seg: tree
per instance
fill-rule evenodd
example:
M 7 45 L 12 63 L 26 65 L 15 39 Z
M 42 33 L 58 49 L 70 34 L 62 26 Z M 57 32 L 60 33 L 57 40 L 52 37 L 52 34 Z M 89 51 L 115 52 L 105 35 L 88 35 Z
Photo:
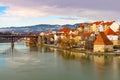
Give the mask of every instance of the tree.
M 65 49 L 72 49 L 75 44 L 75 43 L 74 39 L 70 39 L 69 37 L 64 37 L 61 41 L 60 46 Z

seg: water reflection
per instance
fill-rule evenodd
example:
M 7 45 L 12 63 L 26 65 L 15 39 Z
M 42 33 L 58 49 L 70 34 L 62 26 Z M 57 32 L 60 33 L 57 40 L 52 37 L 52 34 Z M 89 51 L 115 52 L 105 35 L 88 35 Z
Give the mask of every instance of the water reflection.
M 38 80 L 74 80 L 72 79 L 81 80 L 119 80 L 120 70 L 120 57 L 118 56 L 97 56 L 89 55 L 84 53 L 76 52 L 72 52 L 67 50 L 63 50 L 55 48 L 45 47 L 25 47 L 22 45 L 18 45 L 18 44 L 12 49 L 13 48 L 8 48 L 3 51 L 2 49 L 2 52 L 0 56 L 0 57 L 4 58 L 4 62 L 2 61 L 0 64 L 6 66 L 4 68 L 0 66 L 0 70 L 2 71 L 3 69 L 3 72 L 0 72 L 0 74 L 6 73 L 4 74 L 13 78 L 10 79 L 12 80 L 16 80 L 17 77 L 21 78 L 18 80 L 27 80 L 25 79 L 32 80 L 36 80 L 36 76 Z M 3 77 L 2 80 L 10 80 L 5 77 Z M 1 75 L 0 75 L 1 78 L 3 76 Z M 1 64 L 4 63 L 5 63 L 6 64 Z M 23 76 L 25 77 L 20 77 Z
M 102 68 L 107 65 L 111 65 L 113 62 L 113 56 L 94 56 L 94 61 L 96 65 L 100 68 Z
M 76 52 L 72 52 L 67 50 L 63 50 L 54 48 L 42 47 L 29 47 L 29 49 L 27 53 L 27 55 L 30 55 L 27 57 L 34 56 L 36 55 L 37 57 L 40 53 L 42 54 L 47 53 L 51 53 L 55 56 L 54 57 L 60 56 L 65 60 L 76 60 L 81 62 L 82 63 L 88 63 L 93 62 L 95 66 L 99 69 L 103 69 L 108 66 L 110 67 L 112 66 L 116 67 L 116 65 L 120 64 L 120 57 L 108 55 L 106 56 L 107 55 L 99 56 L 89 55 L 84 53 Z M 4 55 L 11 56 L 15 57 L 14 56 L 26 55 L 26 54 L 25 52 L 21 53 L 21 50 L 19 50 L 13 47 L 11 47 L 7 49 L 3 52 L 1 53 Z
M 104 77 L 104 80 L 119 80 L 120 70 L 119 72 L 120 68 L 120 56 L 104 55 L 100 56 L 90 55 L 83 53 L 77 52 L 73 52 L 66 50 L 56 50 L 55 48 L 51 48 L 51 49 L 54 53 L 56 56 L 56 53 L 62 57 L 63 59 L 68 60 L 75 60 L 80 61 L 81 65 L 81 66 L 86 67 L 87 67 L 88 68 L 87 70 L 90 69 L 89 68 L 90 66 L 91 64 L 93 69 L 92 70 L 93 73 L 97 73 L 95 74 L 93 74 L 99 78 L 99 80 L 103 80 Z M 86 69 L 86 68 L 84 70 L 83 68 L 83 73 L 86 72 L 84 71 L 89 72 L 87 71 L 86 71 Z
M 67 50 L 63 50 L 54 48 L 49 48 L 46 50 L 54 52 L 52 53 L 56 55 L 56 54 L 62 56 L 63 59 L 68 60 L 72 59 L 75 60 L 79 60 L 83 62 L 86 61 L 87 62 L 91 61 L 89 62 L 94 62 L 95 64 L 96 65 L 100 67 L 100 65 L 103 66 L 111 65 L 115 62 L 113 61 L 116 60 L 120 59 L 120 56 L 106 55 L 97 55 L 99 56 L 95 55 L 92 55 L 79 52 L 72 52 Z

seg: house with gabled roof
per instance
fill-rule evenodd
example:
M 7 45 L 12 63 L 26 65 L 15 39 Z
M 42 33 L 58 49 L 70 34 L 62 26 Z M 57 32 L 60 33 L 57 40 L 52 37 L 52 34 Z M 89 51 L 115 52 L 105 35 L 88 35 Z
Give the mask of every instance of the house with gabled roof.
M 105 33 L 103 31 L 103 26 L 100 26 L 99 30 L 99 34 L 97 36 L 96 40 L 94 41 L 94 45 L 93 52 L 104 52 L 113 51 L 113 42 L 109 40 Z
M 78 30 L 74 29 L 72 29 L 69 31 L 69 35 L 78 35 Z
M 88 25 L 90 24 L 86 23 L 82 23 L 78 26 L 77 30 L 80 32 L 89 32 L 90 30 L 89 26 Z
M 110 22 L 105 22 L 103 23 L 104 29 L 105 32 L 115 21 L 108 21 Z
M 65 26 L 65 27 L 59 30 L 58 33 L 66 33 L 64 34 L 69 33 L 70 29 L 69 28 Z
M 116 32 L 115 32 L 109 27 L 108 29 L 103 32 L 107 35 L 117 35 Z
M 96 32 L 97 31 L 99 27 L 104 21 L 95 21 L 97 22 L 93 22 L 89 24 L 90 30 L 90 32 Z
M 118 36 L 116 32 L 114 32 L 110 27 L 105 31 L 104 32 L 105 34 L 109 40 L 113 42 L 113 45 L 118 45 Z
M 57 33 L 58 37 L 63 38 L 64 36 L 69 34 L 70 30 L 70 28 L 69 28 L 65 26 L 65 28 L 64 26 L 61 30 L 60 28 Z
M 116 32 L 120 25 L 116 22 L 114 21 L 110 26 L 111 29 L 115 32 Z
M 104 32 L 99 32 L 99 33 L 96 40 L 95 40 L 94 44 L 94 48 L 93 52 L 102 52 L 113 51 L 113 45 L 112 41 L 110 41 L 107 37 Z
M 93 47 L 93 34 L 95 33 L 89 32 L 84 32 L 80 35 L 81 37 L 81 44 L 85 44 L 83 45 L 85 49 L 92 49 Z

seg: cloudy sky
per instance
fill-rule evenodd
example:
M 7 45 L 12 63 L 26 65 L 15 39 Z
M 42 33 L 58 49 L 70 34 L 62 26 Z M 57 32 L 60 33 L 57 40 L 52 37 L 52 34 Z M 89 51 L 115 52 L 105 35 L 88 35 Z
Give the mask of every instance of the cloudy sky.
M 0 27 L 20 26 L 32 25 L 41 24 L 71 24 L 83 22 L 90 22 L 98 20 L 113 21 L 113 20 L 119 22 L 120 22 L 120 0 L 0 0 Z

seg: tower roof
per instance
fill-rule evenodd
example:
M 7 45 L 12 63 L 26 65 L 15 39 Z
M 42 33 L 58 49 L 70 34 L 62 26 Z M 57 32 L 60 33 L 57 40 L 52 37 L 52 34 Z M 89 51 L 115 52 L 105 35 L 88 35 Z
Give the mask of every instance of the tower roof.
M 118 35 L 109 27 L 104 33 L 107 35 Z
M 105 32 L 99 32 L 99 33 L 96 40 L 95 40 L 94 44 L 97 45 L 97 44 L 100 45 L 112 45 L 113 44 L 107 37 L 104 33 Z

